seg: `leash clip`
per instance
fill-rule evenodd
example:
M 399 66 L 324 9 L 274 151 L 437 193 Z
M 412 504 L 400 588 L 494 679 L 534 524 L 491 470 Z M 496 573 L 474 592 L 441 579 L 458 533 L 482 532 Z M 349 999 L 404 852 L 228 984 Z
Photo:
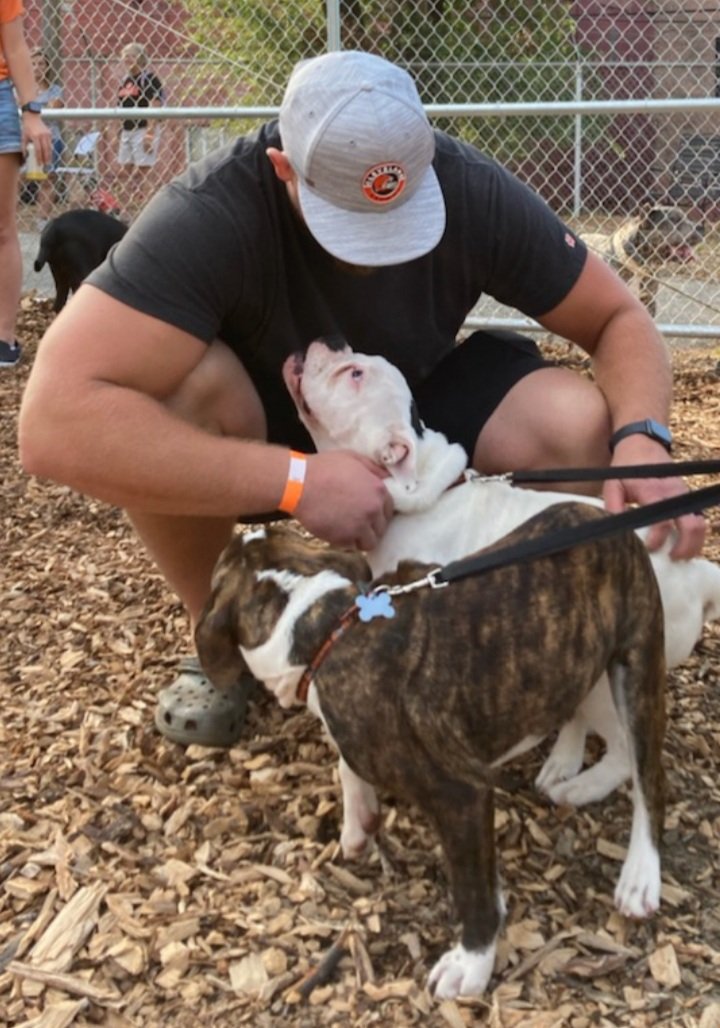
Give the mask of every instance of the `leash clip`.
M 427 586 L 434 589 L 439 589 L 444 588 L 450 584 L 446 581 L 438 580 L 438 576 L 442 569 L 436 568 L 421 579 L 409 583 L 390 586 L 385 584 L 381 584 L 373 588 L 369 595 L 375 595 L 381 593 L 385 593 L 390 596 L 406 594 Z

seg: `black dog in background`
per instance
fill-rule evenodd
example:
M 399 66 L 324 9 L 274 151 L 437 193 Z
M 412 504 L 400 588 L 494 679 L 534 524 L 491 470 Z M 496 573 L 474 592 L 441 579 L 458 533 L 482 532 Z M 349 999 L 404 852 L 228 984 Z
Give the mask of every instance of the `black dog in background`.
M 34 271 L 39 272 L 47 262 L 53 275 L 56 291 L 54 310 L 59 312 L 67 301 L 69 293 L 77 291 L 84 278 L 104 260 L 109 250 L 127 232 L 127 225 L 116 218 L 96 210 L 80 209 L 66 212 L 51 220 L 42 230 L 38 253 L 34 262 Z

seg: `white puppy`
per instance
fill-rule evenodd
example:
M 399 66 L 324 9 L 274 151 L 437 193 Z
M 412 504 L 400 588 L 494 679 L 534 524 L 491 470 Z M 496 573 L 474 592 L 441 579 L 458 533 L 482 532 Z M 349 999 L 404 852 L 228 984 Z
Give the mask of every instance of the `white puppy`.
M 471 473 L 457 486 L 467 464 L 463 447 L 449 443 L 445 436 L 418 424 L 409 387 L 399 370 L 382 357 L 329 348 L 322 340 L 311 343 L 305 357 L 291 356 L 284 365 L 284 379 L 301 418 L 319 451 L 337 448 L 353 449 L 384 465 L 389 473 L 387 484 L 397 512 L 379 545 L 367 556 L 374 576 L 393 570 L 403 558 L 446 563 L 492 543 L 549 505 L 572 499 L 602 507 L 601 500 L 562 493 L 518 488 L 501 481 L 485 480 Z M 582 705 L 574 719 L 563 727 L 536 783 L 554 802 L 578 805 L 601 799 L 629 777 L 630 767 L 623 736 L 604 676 Z M 720 617 L 720 568 L 706 560 L 672 561 L 668 545 L 650 555 L 664 605 L 666 663 L 671 669 L 686 659 L 699 639 L 705 622 Z M 600 761 L 581 773 L 587 730 L 593 730 L 605 740 L 607 750 Z

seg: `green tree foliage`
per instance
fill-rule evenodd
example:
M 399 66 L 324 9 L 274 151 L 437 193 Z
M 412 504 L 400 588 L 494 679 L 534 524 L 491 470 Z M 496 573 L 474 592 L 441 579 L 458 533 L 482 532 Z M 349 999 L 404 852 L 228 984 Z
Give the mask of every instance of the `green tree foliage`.
M 360 48 L 378 53 L 406 67 L 414 76 L 425 103 L 513 102 L 574 99 L 576 87 L 575 23 L 570 15 L 571 0 L 340 0 L 340 38 L 343 49 Z M 188 28 L 199 45 L 223 54 L 237 68 L 242 84 L 238 101 L 244 104 L 277 104 L 296 60 L 324 52 L 328 47 L 325 0 L 184 0 L 191 17 Z M 527 151 L 529 145 L 570 146 L 573 129 L 573 118 L 491 119 L 445 117 L 436 119 L 437 124 L 493 152 L 499 159 L 513 163 L 513 155 Z

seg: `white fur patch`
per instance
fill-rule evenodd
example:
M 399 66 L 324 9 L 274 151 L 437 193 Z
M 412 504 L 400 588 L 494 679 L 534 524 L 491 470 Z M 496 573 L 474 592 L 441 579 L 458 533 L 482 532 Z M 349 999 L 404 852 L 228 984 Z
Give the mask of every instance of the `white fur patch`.
M 482 994 L 486 988 L 492 973 L 495 961 L 496 944 L 494 940 L 486 949 L 470 951 L 459 944 L 444 954 L 432 968 L 428 981 L 428 985 L 438 999 L 453 999 L 462 995 L 470 996 Z
M 634 918 L 647 918 L 659 908 L 661 887 L 661 878 L 659 853 L 652 840 L 648 813 L 645 801 L 640 788 L 636 787 L 633 794 L 634 805 L 630 845 L 615 891 L 615 902 L 617 907 L 624 916 Z
M 257 528 L 245 531 L 242 536 L 244 544 L 257 540 L 265 540 L 267 536 L 266 529 L 261 526 Z
M 538 735 L 529 735 L 521 740 L 493 762 L 492 767 L 499 767 L 511 760 L 527 752 L 535 747 L 543 740 L 544 736 Z
M 240 651 L 253 675 L 275 694 L 281 706 L 288 707 L 295 701 L 295 690 L 305 666 L 290 665 L 289 658 L 292 647 L 294 627 L 300 616 L 319 599 L 327 593 L 350 584 L 348 579 L 331 570 L 324 570 L 311 577 L 298 575 L 286 569 L 271 569 L 257 573 L 257 579 L 266 578 L 276 582 L 289 596 L 289 600 L 269 638 L 262 644 L 253 648 L 240 647 Z

